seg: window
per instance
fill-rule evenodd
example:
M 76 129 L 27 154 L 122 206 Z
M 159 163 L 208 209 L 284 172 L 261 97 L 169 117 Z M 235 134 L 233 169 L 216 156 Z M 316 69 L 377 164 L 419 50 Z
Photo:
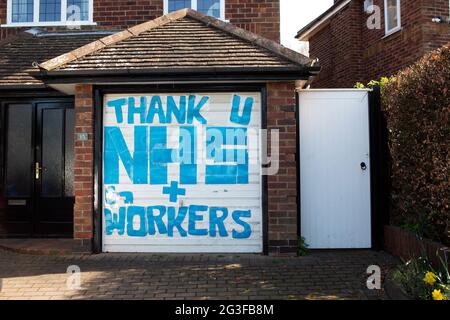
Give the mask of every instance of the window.
M 7 24 L 2 26 L 44 26 L 67 25 L 84 25 L 93 24 L 93 0 L 7 0 Z
M 225 0 L 164 0 L 164 13 L 166 14 L 180 9 L 187 8 L 191 8 L 200 12 L 206 15 L 212 16 L 221 19 L 225 19 Z
M 18 23 L 25 22 L 32 22 L 33 20 L 33 0 L 16 0 L 18 1 L 13 1 L 12 6 L 12 22 Z
M 384 1 L 385 9 L 385 29 L 386 35 L 388 35 L 400 30 L 401 26 L 401 17 L 400 0 L 386 0 Z
M 39 20 L 40 22 L 49 21 L 60 21 L 61 19 L 61 0 L 40 0 Z
M 89 21 L 90 7 L 90 1 L 88 0 L 67 0 L 67 20 L 72 21 L 76 21 L 77 17 L 79 17 L 78 21 Z

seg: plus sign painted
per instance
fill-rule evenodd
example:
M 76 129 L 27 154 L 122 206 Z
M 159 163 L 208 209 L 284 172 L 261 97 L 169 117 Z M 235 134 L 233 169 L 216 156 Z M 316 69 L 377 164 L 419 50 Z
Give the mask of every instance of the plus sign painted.
M 163 187 L 163 194 L 169 195 L 169 201 L 172 202 L 172 203 L 177 202 L 178 196 L 185 196 L 186 194 L 186 189 L 178 187 L 178 182 L 174 181 L 172 181 L 170 185 L 170 187 Z

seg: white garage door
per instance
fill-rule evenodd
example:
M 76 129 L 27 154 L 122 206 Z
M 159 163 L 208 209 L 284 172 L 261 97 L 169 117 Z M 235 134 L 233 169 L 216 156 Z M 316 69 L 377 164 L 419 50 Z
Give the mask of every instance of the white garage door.
M 261 167 L 259 163 L 259 130 L 261 126 L 261 93 L 247 93 L 126 94 L 109 94 L 104 97 L 103 134 L 103 251 L 108 252 L 262 252 Z

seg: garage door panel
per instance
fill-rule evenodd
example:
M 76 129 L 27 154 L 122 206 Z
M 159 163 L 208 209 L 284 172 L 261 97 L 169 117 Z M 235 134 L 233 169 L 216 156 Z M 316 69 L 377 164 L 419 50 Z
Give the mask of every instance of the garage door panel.
M 104 96 L 104 115 L 103 216 L 103 250 L 107 252 L 262 252 L 262 197 L 259 133 L 261 126 L 261 93 L 231 93 L 129 94 L 113 94 Z

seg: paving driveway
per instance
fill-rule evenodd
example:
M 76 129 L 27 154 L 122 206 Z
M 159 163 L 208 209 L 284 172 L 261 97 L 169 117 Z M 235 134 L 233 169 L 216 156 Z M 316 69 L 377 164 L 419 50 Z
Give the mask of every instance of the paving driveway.
M 384 274 L 399 261 L 384 252 L 363 251 L 316 252 L 307 257 L 295 258 L 283 258 L 252 255 L 168 255 L 146 254 L 105 254 L 86 256 L 40 256 L 20 254 L 0 250 L 0 272 L 1 286 L 0 299 L 239 299 L 385 299 L 384 290 L 368 290 L 365 284 L 367 277 L 366 270 L 369 265 L 379 265 Z M 67 268 L 72 265 L 77 266 L 81 269 L 81 289 L 67 288 Z M 76 284 L 76 278 L 72 278 L 69 283 Z

